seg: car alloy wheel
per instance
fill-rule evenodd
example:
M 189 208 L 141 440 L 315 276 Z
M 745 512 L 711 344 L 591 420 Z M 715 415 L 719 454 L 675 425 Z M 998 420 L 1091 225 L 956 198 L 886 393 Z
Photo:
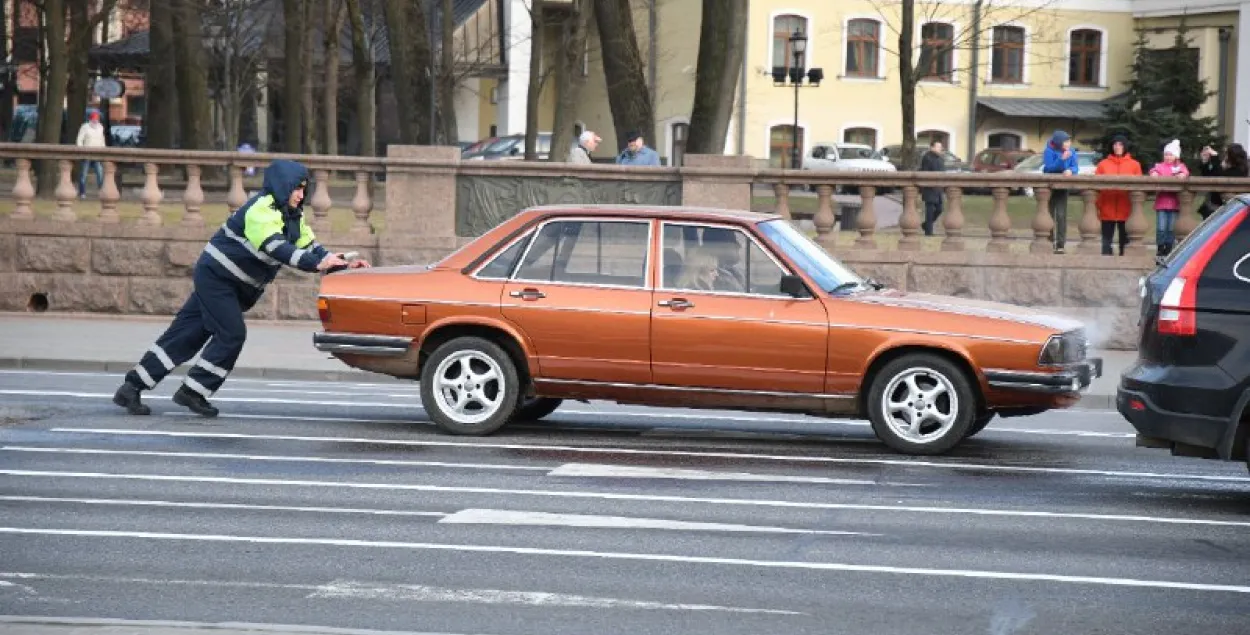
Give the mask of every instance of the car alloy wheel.
M 518 398 L 518 385 L 516 369 L 510 357 L 496 343 L 477 337 L 460 337 L 439 346 L 426 362 L 422 371 L 421 396 L 430 417 L 441 429 L 454 434 L 490 434 L 505 425 L 515 410 Z
M 895 450 L 910 454 L 942 454 L 964 439 L 974 422 L 976 406 L 974 393 L 965 373 L 946 359 L 930 354 L 910 354 L 888 363 L 874 378 L 868 404 L 872 426 L 878 438 Z

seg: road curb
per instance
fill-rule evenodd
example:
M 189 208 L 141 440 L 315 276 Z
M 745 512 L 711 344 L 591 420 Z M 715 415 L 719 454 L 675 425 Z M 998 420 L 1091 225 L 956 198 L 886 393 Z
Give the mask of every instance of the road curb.
M 230 376 L 242 378 L 305 381 L 342 381 L 368 383 L 385 383 L 406 384 L 412 381 L 355 370 L 331 371 L 317 371 L 276 368 L 252 368 L 244 367 L 233 370 Z M 62 360 L 31 358 L 0 358 L 0 369 L 72 372 L 98 372 L 123 374 L 135 366 L 133 361 L 103 362 L 76 360 Z M 1093 410 L 1115 410 L 1115 395 L 1085 394 L 1074 407 Z

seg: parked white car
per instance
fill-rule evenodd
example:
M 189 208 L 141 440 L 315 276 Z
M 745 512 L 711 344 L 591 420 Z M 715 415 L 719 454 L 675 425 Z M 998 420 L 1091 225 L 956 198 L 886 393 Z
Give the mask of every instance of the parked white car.
M 1079 170 L 1079 175 L 1094 175 L 1098 163 L 1102 157 L 1101 153 L 1096 152 L 1078 151 L 1077 155 Z M 1013 170 L 1017 173 L 1042 174 L 1043 154 L 1039 153 L 1029 157 L 1020 162 Z M 1033 187 L 1025 187 L 1022 192 L 1029 197 L 1034 197 Z
M 872 147 L 862 144 L 827 142 L 818 142 L 813 145 L 809 154 L 802 163 L 800 170 L 846 172 L 897 172 L 895 166 L 888 161 L 879 157 Z M 810 189 L 815 190 L 814 185 Z

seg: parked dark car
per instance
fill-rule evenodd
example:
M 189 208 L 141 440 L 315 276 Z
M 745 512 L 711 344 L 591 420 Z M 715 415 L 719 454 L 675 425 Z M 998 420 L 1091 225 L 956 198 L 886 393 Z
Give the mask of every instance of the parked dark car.
M 1173 455 L 1245 461 L 1250 468 L 1250 193 L 1232 199 L 1208 218 L 1168 256 L 1159 258 L 1156 269 L 1140 281 L 1142 299 L 1139 326 L 1138 360 L 1123 373 L 1117 393 L 1117 409 L 1136 428 L 1138 446 L 1170 449 Z
M 1020 163 L 1035 154 L 1033 150 L 989 148 L 978 153 L 972 163 L 972 170 L 977 173 L 991 173 L 1014 169 Z

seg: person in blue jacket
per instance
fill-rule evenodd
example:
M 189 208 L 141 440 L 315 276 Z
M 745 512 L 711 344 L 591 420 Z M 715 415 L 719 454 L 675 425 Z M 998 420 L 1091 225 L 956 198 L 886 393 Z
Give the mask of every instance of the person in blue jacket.
M 141 401 L 141 391 L 154 389 L 172 370 L 199 354 L 172 400 L 200 416 L 214 417 L 219 411 L 207 401 L 225 382 L 243 348 L 246 337 L 244 313 L 253 307 L 284 265 L 310 273 L 347 265 L 352 268 L 369 267 L 367 260 L 346 261 L 343 255 L 331 252 L 317 242 L 302 213 L 309 170 L 296 161 L 276 160 L 265 169 L 262 190 L 233 213 L 207 243 L 193 269 L 193 291 L 169 326 L 129 372 L 114 396 L 114 403 L 134 415 L 150 415 L 150 408 Z
M 617 156 L 616 163 L 620 165 L 655 166 L 660 166 L 660 157 L 656 151 L 646 146 L 645 140 L 639 132 L 633 131 L 626 135 L 627 147 Z
M 1072 140 L 1066 132 L 1057 129 L 1044 151 L 1042 172 L 1046 174 L 1061 174 L 1067 176 L 1079 174 L 1079 167 L 1076 149 L 1072 148 Z M 1052 188 L 1049 204 L 1049 209 L 1055 225 L 1052 232 L 1055 254 L 1063 254 L 1067 232 L 1067 205 L 1069 192 L 1065 189 Z

